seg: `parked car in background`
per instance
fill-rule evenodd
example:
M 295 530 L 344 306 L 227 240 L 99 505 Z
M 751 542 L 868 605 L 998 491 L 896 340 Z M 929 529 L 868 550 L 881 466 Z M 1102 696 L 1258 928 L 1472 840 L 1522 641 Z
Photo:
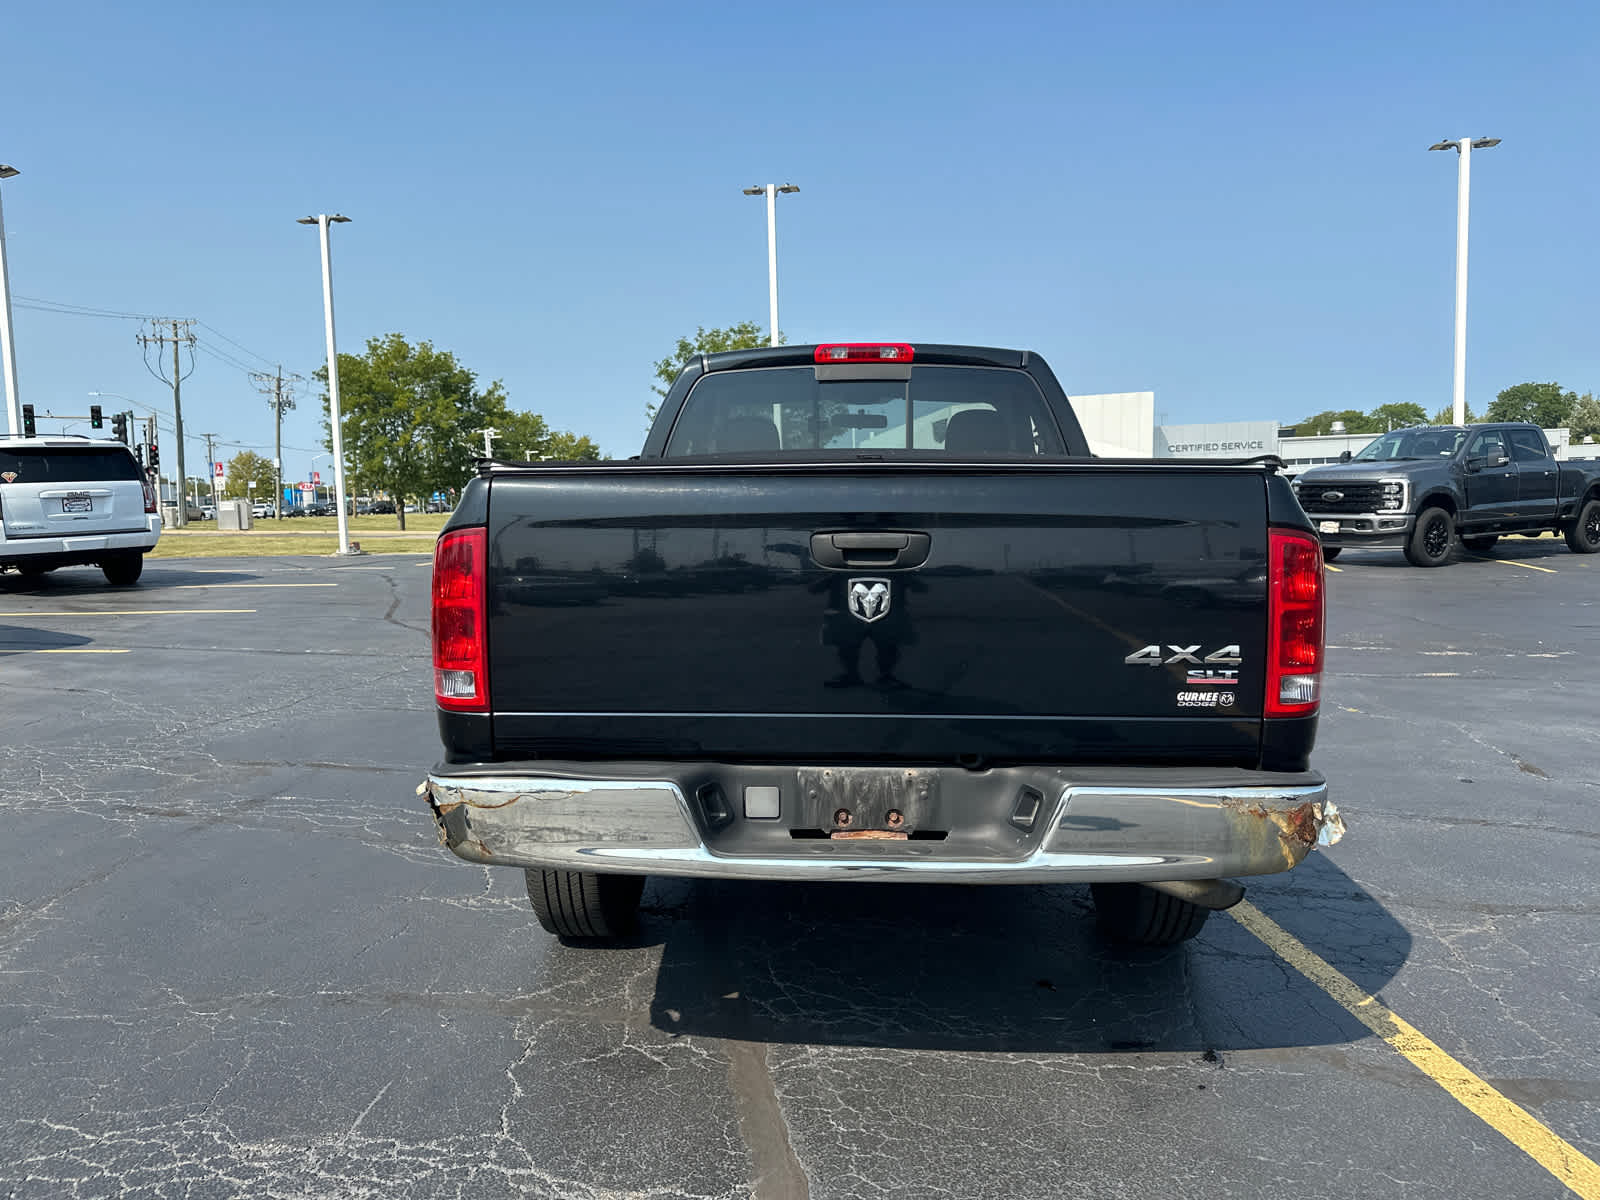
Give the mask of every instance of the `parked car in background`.
M 1316 523 L 1326 560 L 1335 559 L 1344 547 L 1400 547 L 1411 564 L 1430 568 L 1448 562 L 1457 542 L 1468 552 L 1487 553 L 1502 535 L 1538 536 L 1549 531 L 1562 534 L 1573 553 L 1588 554 L 1600 551 L 1600 471 L 1592 464 L 1556 460 L 1541 428 L 1531 423 L 1488 423 L 1469 426 L 1421 426 L 1386 432 L 1346 462 L 1309 468 L 1292 485 L 1303 509 Z
M 394 515 L 396 511 L 395 503 L 391 501 L 376 501 L 369 506 L 368 511 L 371 515 Z
M 38 577 L 65 566 L 97 564 L 112 585 L 131 585 L 141 577 L 143 555 L 156 546 L 162 527 L 155 492 L 127 446 L 119 442 L 78 438 L 0 438 L 0 568 L 12 567 L 25 576 Z
M 208 504 L 201 506 L 201 520 L 212 521 L 216 520 L 216 509 L 214 505 Z
M 271 502 L 259 501 L 253 503 L 252 510 L 254 518 L 271 518 L 274 514 L 274 510 Z

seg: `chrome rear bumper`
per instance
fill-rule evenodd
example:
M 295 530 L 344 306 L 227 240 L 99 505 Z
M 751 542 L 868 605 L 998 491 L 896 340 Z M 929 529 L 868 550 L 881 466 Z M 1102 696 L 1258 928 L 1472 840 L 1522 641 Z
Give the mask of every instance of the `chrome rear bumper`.
M 650 778 L 588 778 L 550 768 L 573 764 L 528 763 L 434 770 L 417 790 L 430 804 L 443 844 L 460 858 L 481 864 L 618 873 L 767 880 L 886 880 L 981 883 L 1184 880 L 1273 873 L 1295 867 L 1315 845 L 1336 842 L 1345 829 L 1321 777 L 1309 772 L 1289 775 L 1230 770 L 999 768 L 974 773 L 957 768 L 830 768 L 838 790 L 825 807 L 856 786 L 880 795 L 890 776 L 914 777 L 924 799 L 932 792 L 942 800 L 942 825 L 970 825 L 933 835 L 936 840 L 838 840 L 812 830 L 800 837 L 783 818 L 755 819 L 706 805 L 695 783 L 709 768 L 732 782 L 748 777 L 742 767 L 700 765 Z M 1015 796 L 1030 791 L 1040 799 L 1027 829 L 1005 818 Z M 794 768 L 792 792 L 802 794 L 821 768 Z M 782 769 L 760 768 L 763 785 Z

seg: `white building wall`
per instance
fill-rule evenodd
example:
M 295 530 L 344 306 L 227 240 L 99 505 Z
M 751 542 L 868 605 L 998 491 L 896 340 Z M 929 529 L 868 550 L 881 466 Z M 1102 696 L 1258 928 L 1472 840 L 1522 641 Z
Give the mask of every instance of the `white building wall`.
M 1104 457 L 1152 458 L 1154 451 L 1154 391 L 1069 396 L 1070 403 L 1094 454 Z

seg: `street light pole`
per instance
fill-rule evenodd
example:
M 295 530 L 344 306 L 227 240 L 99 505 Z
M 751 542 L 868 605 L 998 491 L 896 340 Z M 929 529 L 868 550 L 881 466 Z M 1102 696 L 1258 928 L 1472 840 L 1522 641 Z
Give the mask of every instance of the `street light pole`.
M 22 423 L 15 362 L 11 301 L 4 227 L 3 207 L 0 207 L 0 371 L 4 381 L 9 433 L 14 437 L 22 436 Z M 0 162 L 0 180 L 12 178 L 21 173 L 16 168 Z
M 1469 207 L 1470 199 L 1470 160 L 1472 150 L 1490 148 L 1501 143 L 1499 138 L 1443 140 L 1429 147 L 1430 151 L 1455 149 L 1458 153 L 1458 225 L 1457 229 L 1453 388 L 1453 423 L 1465 426 L 1466 309 L 1467 303 Z
M 335 486 L 337 491 L 336 514 L 340 555 L 350 555 L 348 522 L 344 501 L 345 479 L 342 446 L 342 431 L 332 285 L 330 223 L 348 223 L 350 218 L 337 214 L 320 214 L 316 216 L 298 219 L 298 224 L 317 224 L 320 232 L 330 408 Z
M 801 189 L 791 184 L 782 185 L 766 184 L 743 189 L 744 194 L 757 196 L 765 195 L 767 208 L 769 289 L 769 344 L 775 347 L 779 345 L 778 290 L 777 277 L 776 224 L 776 194 L 781 193 L 795 193 Z

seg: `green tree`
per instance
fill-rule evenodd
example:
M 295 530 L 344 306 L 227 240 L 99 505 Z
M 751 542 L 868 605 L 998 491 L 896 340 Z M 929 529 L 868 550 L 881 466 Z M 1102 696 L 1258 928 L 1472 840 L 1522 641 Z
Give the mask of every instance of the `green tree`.
M 1344 423 L 1346 433 L 1354 434 L 1384 432 L 1384 428 L 1381 422 L 1358 410 L 1333 411 L 1329 410 L 1306 418 L 1296 423 L 1296 436 L 1320 436 L 1332 432 L 1332 425 L 1336 420 Z
M 1422 406 L 1414 402 L 1394 402 L 1376 407 L 1369 415 L 1370 419 L 1383 431 L 1427 423 L 1427 414 Z
M 499 433 L 495 448 L 497 458 L 516 460 L 576 460 L 597 461 L 600 457 L 599 448 L 590 438 L 567 432 L 551 430 L 541 415 L 508 410 L 494 419 Z
M 1437 425 L 1454 425 L 1454 415 L 1453 404 L 1449 404 L 1434 413 L 1431 419 L 1431 423 Z M 1483 418 L 1471 409 L 1469 403 L 1465 407 L 1465 423 L 1472 424 L 1479 421 Z
M 1530 421 L 1545 429 L 1566 426 L 1571 412 L 1579 397 L 1573 391 L 1563 392 L 1558 383 L 1535 383 L 1529 382 L 1512 386 L 1498 393 L 1495 401 L 1489 406 L 1486 416 L 1489 421 Z
M 248 499 L 254 497 L 268 500 L 272 498 L 274 486 L 274 471 L 270 460 L 252 451 L 242 450 L 234 455 L 227 463 L 223 499 Z M 256 484 L 252 492 L 249 486 L 252 481 Z
M 1593 394 L 1586 392 L 1576 400 L 1568 417 L 1571 444 L 1577 444 L 1588 438 L 1600 439 L 1600 399 Z
M 652 391 L 664 398 L 684 366 L 697 355 L 763 347 L 769 344 L 768 335 L 759 323 L 747 321 L 724 328 L 707 329 L 698 326 L 694 337 L 680 337 L 672 354 L 655 363 L 655 377 L 658 382 L 652 385 Z M 647 418 L 653 422 L 658 406 L 654 401 L 646 405 Z M 780 331 L 778 340 L 781 345 L 786 340 Z
M 453 355 L 423 340 L 412 346 L 399 332 L 369 339 L 363 355 L 339 354 L 339 364 L 344 452 L 358 489 L 382 490 L 395 500 L 398 528 L 405 529 L 404 502 L 436 491 L 461 487 L 471 474 L 473 460 L 482 454 L 482 429 L 497 428 L 496 419 L 507 413 L 504 390 L 498 381 L 480 389 L 474 372 L 459 364 Z M 323 394 L 325 445 L 332 447 L 327 392 Z M 326 366 L 315 373 L 326 385 Z
M 550 434 L 544 457 L 558 461 L 600 461 L 602 457 L 599 446 L 588 437 L 560 431 Z

